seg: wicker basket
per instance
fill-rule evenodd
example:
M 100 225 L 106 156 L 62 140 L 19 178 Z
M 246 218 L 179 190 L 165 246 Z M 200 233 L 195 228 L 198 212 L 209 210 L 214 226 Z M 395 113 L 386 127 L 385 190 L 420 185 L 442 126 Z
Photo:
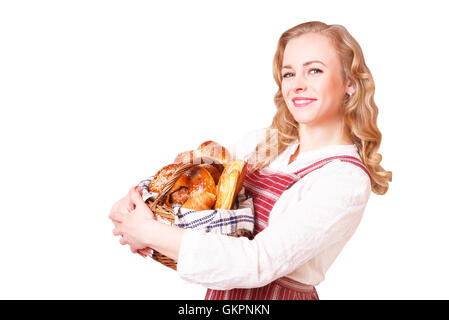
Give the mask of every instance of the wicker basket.
M 201 159 L 194 159 L 193 163 L 187 163 L 180 166 L 177 170 L 168 180 L 166 184 L 162 189 L 158 196 L 154 200 L 148 199 L 147 202 L 148 207 L 161 219 L 168 224 L 173 225 L 175 220 L 175 214 L 173 209 L 165 204 L 165 200 L 166 196 L 178 179 L 179 177 L 192 168 L 200 165 L 206 163 L 214 165 L 221 171 L 223 171 L 223 164 L 215 162 L 217 160 L 206 157 L 202 157 Z M 153 250 L 152 259 L 159 262 L 164 265 L 177 271 L 177 262 L 155 250 Z M 242 236 L 249 237 L 252 235 L 244 232 L 243 232 L 233 235 L 236 236 Z
M 184 164 L 178 168 L 178 170 L 168 179 L 167 184 L 163 187 L 161 191 L 154 201 L 148 199 L 147 202 L 148 207 L 153 211 L 153 213 L 172 226 L 174 223 L 175 217 L 173 209 L 165 204 L 165 200 L 166 194 L 170 191 L 174 184 L 181 175 L 190 169 L 200 164 L 192 164 Z M 153 250 L 152 259 L 153 259 L 172 269 L 177 270 L 177 263 L 172 259 L 162 254 L 155 250 Z

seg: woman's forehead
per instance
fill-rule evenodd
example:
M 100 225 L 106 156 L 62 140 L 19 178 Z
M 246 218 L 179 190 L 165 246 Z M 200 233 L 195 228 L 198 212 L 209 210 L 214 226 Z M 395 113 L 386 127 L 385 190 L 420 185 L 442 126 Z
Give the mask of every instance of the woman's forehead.
M 327 66 L 333 65 L 339 61 L 337 53 L 329 38 L 323 35 L 311 33 L 292 39 L 288 42 L 283 55 L 283 66 L 287 65 L 300 66 L 311 61 L 322 61 Z

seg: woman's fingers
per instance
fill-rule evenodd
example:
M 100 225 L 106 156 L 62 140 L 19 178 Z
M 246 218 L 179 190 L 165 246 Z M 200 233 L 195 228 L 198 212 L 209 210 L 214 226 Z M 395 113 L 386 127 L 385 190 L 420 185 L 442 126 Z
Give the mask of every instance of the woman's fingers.
M 111 210 L 109 217 L 114 223 L 113 235 L 117 236 L 121 234 L 120 244 L 124 245 L 129 244 L 133 253 L 138 253 L 142 256 L 148 256 L 152 251 L 140 251 L 136 248 L 143 248 L 145 245 L 142 239 L 142 228 L 146 227 L 145 221 L 149 218 L 155 218 L 152 212 L 148 207 L 142 198 L 142 193 L 140 187 L 136 186 L 130 190 L 126 200 L 127 201 L 122 204 L 126 206 L 132 206 L 133 210 L 124 212 L 116 210 Z
M 149 248 L 145 248 L 143 249 L 142 249 L 146 255 L 151 256 L 153 253 L 153 249 Z
M 124 214 L 120 212 L 114 211 L 112 211 L 109 216 L 110 219 L 116 222 L 122 223 L 120 222 L 122 222 L 124 218 Z
M 143 213 L 146 218 L 145 214 L 148 214 L 149 214 L 152 219 L 156 219 L 153 213 L 146 203 L 145 202 L 142 197 L 142 192 L 140 188 L 141 187 L 136 186 L 136 187 L 130 190 L 130 200 L 133 204 L 134 207 L 135 205 L 135 210 Z
M 140 254 L 146 256 L 144 257 L 151 256 L 153 253 L 151 248 L 150 248 L 143 248 L 145 249 L 140 249 L 139 252 Z
M 149 256 L 149 255 L 146 251 L 145 249 L 139 249 L 138 251 L 137 249 L 137 253 L 143 257 L 145 258 Z
M 130 204 L 129 203 L 129 194 L 127 194 L 127 195 L 118 201 L 114 203 L 110 211 L 111 212 L 116 211 L 124 213 L 128 213 L 135 208 L 131 208 Z
M 142 197 L 142 192 L 140 189 L 140 187 L 136 186 L 130 190 L 130 201 L 132 205 L 138 206 L 142 206 L 146 207 L 146 205 Z
M 134 191 L 136 187 L 136 186 L 131 188 L 130 189 L 127 196 L 127 204 L 130 211 L 134 210 L 135 208 L 135 204 L 133 202 L 132 198 L 132 194 Z
M 141 188 L 139 186 L 135 186 L 131 188 L 130 189 L 128 193 L 128 203 L 132 205 L 134 205 L 135 204 L 132 198 L 132 194 L 136 193 L 140 195 L 141 198 L 143 194 Z
M 113 231 L 113 235 L 115 236 L 122 235 L 122 233 L 118 228 L 114 228 Z
M 152 255 L 153 254 L 153 250 L 150 248 L 146 248 L 138 250 L 138 253 L 142 256 L 147 257 Z

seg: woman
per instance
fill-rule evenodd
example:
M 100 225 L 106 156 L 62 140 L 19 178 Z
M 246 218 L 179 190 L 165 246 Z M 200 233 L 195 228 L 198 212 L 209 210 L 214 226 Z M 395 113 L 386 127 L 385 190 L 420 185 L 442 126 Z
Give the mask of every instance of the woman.
M 275 130 L 277 139 L 260 142 L 248 159 L 249 166 L 244 185 L 254 200 L 256 222 L 254 239 L 236 238 L 194 230 L 185 230 L 158 223 L 141 198 L 138 189 L 132 189 L 126 197 L 115 204 L 110 215 L 115 225 L 113 234 L 122 236 L 120 243 L 130 245 L 132 251 L 150 247 L 177 261 L 178 273 L 182 278 L 209 287 L 206 299 L 319 299 L 315 288 L 324 278 L 326 272 L 358 226 L 371 192 L 382 195 L 387 192 L 393 174 L 380 166 L 381 155 L 377 153 L 381 140 L 381 134 L 376 125 L 378 110 L 373 98 L 374 84 L 371 74 L 364 61 L 362 50 L 354 38 L 341 25 L 329 25 L 319 22 L 307 22 L 285 31 L 279 40 L 273 63 L 274 77 L 279 89 L 275 96 L 277 111 L 269 130 Z

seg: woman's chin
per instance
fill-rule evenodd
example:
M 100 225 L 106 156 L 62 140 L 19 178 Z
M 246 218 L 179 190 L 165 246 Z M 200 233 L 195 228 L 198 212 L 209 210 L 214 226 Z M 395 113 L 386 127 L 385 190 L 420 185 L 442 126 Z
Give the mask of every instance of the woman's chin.
M 294 117 L 297 122 L 301 125 L 302 123 L 303 125 L 312 124 L 314 122 L 315 118 L 313 115 L 302 115 L 300 116 L 296 116 Z
M 304 107 L 304 109 L 293 107 L 295 108 L 289 108 L 289 110 L 293 117 L 298 123 L 303 124 L 308 124 L 314 121 L 316 117 L 316 112 L 313 111 L 315 110 L 306 110 L 307 107 Z

